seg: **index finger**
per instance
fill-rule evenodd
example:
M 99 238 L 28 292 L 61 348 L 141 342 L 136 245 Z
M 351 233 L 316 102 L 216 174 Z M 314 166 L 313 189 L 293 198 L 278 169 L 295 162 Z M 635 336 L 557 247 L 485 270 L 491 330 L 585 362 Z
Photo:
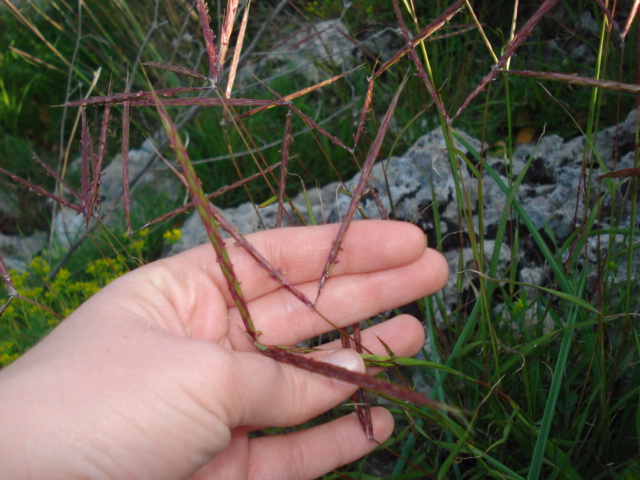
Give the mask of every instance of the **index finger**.
M 421 256 L 426 246 L 425 236 L 418 227 L 404 222 L 390 221 L 357 221 L 352 223 L 345 237 L 337 260 L 329 274 L 334 277 L 346 274 L 375 272 L 408 264 Z M 249 235 L 245 237 L 270 265 L 281 273 L 293 285 L 319 280 L 339 229 L 339 224 L 308 227 L 294 227 L 270 230 Z M 165 260 L 167 265 L 175 274 L 176 278 L 180 277 L 180 271 L 195 271 L 196 275 L 190 274 L 188 279 L 197 283 L 188 287 L 199 289 L 212 281 L 222 294 L 230 307 L 235 302 L 229 292 L 227 282 L 221 272 L 211 245 L 202 245 Z M 239 280 L 246 300 L 250 301 L 280 288 L 280 283 L 243 248 L 228 240 L 226 244 L 228 253 Z

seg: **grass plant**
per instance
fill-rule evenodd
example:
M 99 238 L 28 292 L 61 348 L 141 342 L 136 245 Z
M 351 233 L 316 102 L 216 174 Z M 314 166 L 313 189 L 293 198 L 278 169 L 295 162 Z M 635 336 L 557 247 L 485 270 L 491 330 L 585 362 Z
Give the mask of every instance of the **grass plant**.
M 26 273 L 9 272 L 0 259 L 5 301 L 0 320 L 0 365 L 9 363 L 97 288 L 160 251 L 155 238 L 175 239 L 176 204 L 145 218 L 131 217 L 129 189 L 123 185 L 122 230 L 158 228 L 146 237 L 121 240 L 121 232 L 99 235 L 99 228 L 115 210 L 99 211 L 102 164 L 123 145 L 138 145 L 146 135 L 158 139 L 159 158 L 184 186 L 202 220 L 256 349 L 276 360 L 358 384 L 371 394 L 355 398 L 355 404 L 377 397 L 392 406 L 398 425 L 395 435 L 373 455 L 328 475 L 326 479 L 497 478 L 627 479 L 640 477 L 640 358 L 638 273 L 632 269 L 638 252 L 637 215 L 640 127 L 636 126 L 634 169 L 609 171 L 598 157 L 594 136 L 603 127 L 618 123 L 639 103 L 637 1 L 632 6 L 591 0 L 545 0 L 534 6 L 511 1 L 490 2 L 452 1 L 297 2 L 225 3 L 150 1 L 132 11 L 129 1 L 81 2 L 78 7 L 61 2 L 17 8 L 4 1 L 2 33 L 12 47 L 2 56 L 2 149 L 18 151 L 13 162 L 3 163 L 2 173 L 81 213 L 97 245 L 111 245 L 112 256 L 80 249 L 61 264 L 37 256 Z M 318 296 L 340 254 L 341 242 L 367 188 L 373 163 L 405 148 L 422 133 L 437 126 L 444 132 L 460 219 L 460 251 L 469 245 L 474 255 L 475 294 L 470 302 L 463 299 L 461 271 L 458 309 L 448 312 L 441 294 L 417 302 L 430 338 L 421 358 L 371 357 L 359 345 L 359 325 L 339 332 L 344 345 L 358 349 L 369 364 L 389 367 L 394 384 L 303 359 L 293 348 L 260 344 L 219 235 L 226 230 L 265 270 L 311 309 L 315 303 L 298 291 L 249 244 L 221 214 L 219 208 L 249 198 L 255 203 L 278 202 L 278 225 L 286 218 L 300 220 L 287 201 L 300 188 L 296 176 L 304 176 L 306 187 L 362 173 L 318 286 Z M 568 239 L 537 228 L 516 196 L 534 160 L 530 157 L 519 175 L 504 181 L 485 158 L 499 155 L 510 173 L 517 144 L 552 134 L 586 136 L 582 176 L 576 179 L 576 199 L 586 206 Z M 294 72 L 249 80 L 234 77 L 234 71 L 252 59 L 250 53 L 272 53 L 280 32 L 295 33 L 302 23 L 340 16 L 351 29 L 354 48 L 362 48 L 362 67 L 342 71 L 333 63 L 322 63 L 325 80 L 315 84 Z M 494 240 L 496 245 L 508 244 L 514 254 L 504 274 L 498 273 L 499 249 L 487 256 L 483 226 L 484 183 L 495 182 L 507 198 Z M 544 285 L 526 285 L 518 277 L 523 236 L 527 236 L 550 273 Z M 375 31 L 394 28 L 399 46 L 387 57 L 377 58 L 360 45 Z M 46 135 L 30 137 L 25 118 L 54 115 L 41 102 L 63 104 Z M 467 157 L 455 148 L 456 142 L 466 143 L 460 129 L 487 142 L 480 152 L 467 143 Z M 600 242 L 596 268 L 579 260 L 593 238 Z M 23 160 L 32 148 L 52 167 L 48 175 Z M 443 248 L 439 204 L 431 204 L 436 245 Z M 610 205 L 627 205 L 632 220 L 626 224 L 614 207 L 606 207 L 605 195 L 620 197 Z M 472 199 L 461 178 L 464 169 L 478 182 L 478 201 Z M 74 141 L 83 160 L 75 179 L 68 172 Z M 31 76 L 23 61 L 43 67 L 46 74 Z M 233 187 L 210 203 L 208 194 L 230 183 Z M 429 387 L 420 393 L 403 388 L 419 380 Z M 359 417 L 368 435 L 367 407 L 358 407 Z M 261 32 L 260 37 L 246 46 L 245 31 Z M 75 261 L 88 268 L 68 268 Z M 590 282 L 593 267 L 598 282 Z

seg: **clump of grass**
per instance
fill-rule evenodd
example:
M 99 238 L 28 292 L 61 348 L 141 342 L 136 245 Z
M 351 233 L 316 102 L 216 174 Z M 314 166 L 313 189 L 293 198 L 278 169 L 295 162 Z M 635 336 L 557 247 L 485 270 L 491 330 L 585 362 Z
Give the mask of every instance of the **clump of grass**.
M 639 278 L 632 268 L 638 245 L 636 224 L 627 225 L 605 207 L 604 198 L 585 200 L 577 187 L 598 184 L 599 191 L 616 194 L 616 183 L 628 182 L 626 201 L 635 220 L 640 152 L 636 131 L 635 170 L 609 173 L 599 164 L 593 142 L 599 127 L 616 123 L 637 103 L 638 88 L 631 75 L 638 67 L 636 10 L 611 11 L 601 2 L 576 1 L 569 4 L 548 0 L 533 8 L 510 2 L 474 6 L 468 1 L 440 2 L 378 4 L 356 2 L 346 12 L 341 2 L 310 3 L 290 14 L 322 18 L 339 13 L 357 27 L 356 36 L 372 27 L 376 19 L 399 30 L 404 43 L 394 56 L 365 64 L 368 81 L 354 80 L 353 72 L 328 72 L 326 82 L 302 88 L 287 78 L 234 94 L 225 57 L 212 35 L 234 40 L 239 56 L 242 25 L 238 2 L 229 1 L 226 18 L 208 22 L 205 3 L 199 0 L 197 19 L 205 35 L 200 44 L 209 65 L 182 64 L 196 74 L 184 80 L 160 51 L 150 84 L 141 91 L 122 88 L 65 104 L 67 108 L 80 107 L 90 120 L 101 105 L 125 109 L 122 138 L 129 143 L 128 118 L 141 118 L 138 128 L 160 119 L 182 171 L 175 174 L 187 187 L 225 270 L 229 286 L 242 312 L 242 294 L 219 237 L 219 228 L 228 231 L 267 271 L 311 309 L 315 302 L 295 290 L 209 203 L 201 184 L 212 192 L 220 186 L 208 175 L 218 169 L 194 167 L 191 158 L 229 155 L 251 198 L 265 200 L 272 195 L 278 201 L 278 218 L 297 218 L 287 203 L 292 191 L 287 178 L 297 168 L 292 156 L 306 151 L 290 141 L 297 130 L 306 129 L 305 138 L 319 147 L 309 172 L 335 169 L 341 178 L 357 167 L 363 172 L 317 290 L 320 294 L 366 186 L 367 175 L 375 161 L 401 145 L 411 125 L 440 126 L 445 134 L 461 223 L 475 257 L 476 289 L 472 303 L 450 313 L 438 294 L 418 302 L 430 337 L 422 359 L 364 356 L 369 364 L 412 369 L 411 375 L 429 385 L 430 400 L 367 378 L 307 362 L 288 349 L 259 344 L 246 308 L 243 317 L 258 350 L 275 359 L 327 375 L 345 378 L 393 402 L 400 429 L 384 447 L 392 459 L 383 474 L 368 471 L 368 459 L 347 467 L 326 478 L 628 478 L 638 475 L 640 374 L 637 323 Z M 571 237 L 558 239 L 535 228 L 516 196 L 530 162 L 519 176 L 504 182 L 485 160 L 487 153 L 469 148 L 469 158 L 459 156 L 454 144 L 460 128 L 484 139 L 503 157 L 507 172 L 511 170 L 513 151 L 524 129 L 570 136 L 583 131 L 590 147 L 585 149 L 583 178 L 576 178 L 576 199 L 588 206 Z M 474 211 L 482 227 L 483 182 L 497 182 L 507 199 L 494 244 L 508 243 L 514 255 L 502 279 L 497 274 L 499 251 L 485 256 L 485 231 L 475 228 Z M 76 205 L 89 224 L 101 219 L 92 206 L 99 169 L 88 135 L 84 135 L 84 185 Z M 522 285 L 517 275 L 524 236 L 530 239 L 552 274 L 544 286 Z M 326 108 L 323 98 L 342 98 L 351 89 L 356 112 L 346 122 L 326 123 L 312 114 L 313 101 Z M 197 146 L 187 146 L 173 118 L 195 106 L 213 113 L 200 114 L 201 124 L 225 120 L 225 127 L 212 134 L 203 128 L 190 134 Z M 588 283 L 591 266 L 577 261 L 591 238 L 601 239 L 604 246 L 597 267 L 598 285 Z M 46 292 L 24 283 L 20 274 L 6 274 L 8 295 L 47 299 Z M 471 199 L 462 182 L 461 169 L 468 169 L 479 184 L 477 204 Z M 359 346 L 358 327 L 339 332 L 347 345 Z M 281 153 L 263 153 L 258 137 L 265 143 L 280 137 Z M 579 42 L 591 56 L 573 59 L 566 47 Z M 0 358 L 11 358 L 15 342 L 3 343 Z M 233 158 L 239 149 L 251 152 L 249 163 Z M 278 123 L 281 127 L 264 138 L 262 126 Z M 598 30 L 585 30 L 582 19 L 593 18 Z M 193 81 L 194 76 L 207 84 L 211 98 Z M 64 315 L 66 303 L 46 305 Z M 442 246 L 438 221 L 432 234 Z M 28 276 L 45 267 L 34 263 Z M 238 179 L 235 173 L 223 177 L 227 183 Z M 394 130 L 391 118 L 407 128 Z M 366 410 L 359 413 L 366 432 Z M 406 402 L 428 403 L 429 409 Z M 106 130 L 98 143 L 108 143 Z M 439 205 L 430 205 L 437 219 Z M 175 215 L 159 215 L 158 222 Z M 607 241 L 622 236 L 622 243 Z M 620 282 L 618 271 L 627 272 Z

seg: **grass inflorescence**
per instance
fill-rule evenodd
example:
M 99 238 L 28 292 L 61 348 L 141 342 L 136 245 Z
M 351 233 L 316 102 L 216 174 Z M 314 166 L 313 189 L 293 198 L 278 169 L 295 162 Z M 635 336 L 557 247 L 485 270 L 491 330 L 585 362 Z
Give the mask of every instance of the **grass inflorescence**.
M 125 180 L 118 201 L 100 210 L 100 175 L 105 161 L 122 149 L 124 173 L 128 167 L 128 146 L 137 147 L 146 136 L 155 139 L 157 170 L 161 161 L 186 189 L 207 230 L 249 334 L 261 353 L 307 370 L 351 381 L 391 403 L 398 430 L 378 453 L 325 477 L 337 478 L 634 478 L 640 475 L 639 275 L 634 270 L 638 250 L 637 215 L 640 128 L 636 125 L 633 168 L 618 170 L 605 167 L 594 144 L 598 130 L 621 122 L 638 103 L 638 31 L 635 7 L 585 0 L 521 5 L 517 2 L 411 1 L 243 2 L 144 2 L 132 12 L 127 1 L 105 2 L 82 2 L 79 11 L 63 2 L 50 2 L 55 7 L 17 8 L 4 1 L 2 35 L 12 47 L 2 54 L 2 149 L 18 151 L 4 166 L 2 184 L 22 198 L 31 198 L 5 179 L 21 177 L 24 184 L 82 214 L 90 233 L 77 242 L 72 255 L 36 256 L 26 272 L 9 271 L 2 265 L 5 299 L 1 320 L 0 365 L 7 365 L 94 291 L 119 274 L 159 254 L 161 241 L 176 241 L 181 198 L 142 212 L 131 207 L 140 193 Z M 366 180 L 375 161 L 400 153 L 420 135 L 438 126 L 443 132 L 449 161 L 447 174 L 453 179 L 460 226 L 459 249 L 471 248 L 474 268 L 459 272 L 456 309 L 441 293 L 418 301 L 417 312 L 424 320 L 429 337 L 421 358 L 374 357 L 362 352 L 368 364 L 389 367 L 403 386 L 420 385 L 418 394 L 304 359 L 288 349 L 259 343 L 219 232 L 225 230 L 277 281 L 311 309 L 315 302 L 294 288 L 234 228 L 216 207 L 245 201 L 278 204 L 277 224 L 305 222 L 288 201 L 302 187 L 345 179 L 362 172 L 322 276 L 318 296 L 340 254 L 340 244 L 366 193 L 381 206 L 385 192 L 370 191 Z M 504 172 L 513 172 L 515 147 L 553 134 L 586 137 L 581 173 L 572 202 L 586 207 L 576 211 L 575 227 L 567 238 L 536 226 L 517 196 L 528 172 L 535 168 L 532 155 L 519 173 L 503 177 L 487 159 L 501 157 Z M 358 65 L 345 67 L 336 60 L 307 59 L 323 76 L 316 81 L 273 60 L 260 75 L 242 75 L 242 67 L 268 57 L 278 58 L 281 36 L 295 36 L 304 24 L 339 18 L 349 27 Z M 484 185 L 494 181 L 506 199 L 498 227 L 489 240 L 483 226 Z M 123 232 L 150 226 L 157 229 L 132 247 L 122 248 L 124 240 L 100 227 L 120 212 L 123 219 L 115 223 Z M 534 256 L 547 272 L 541 284 L 527 284 L 517 272 Z M 439 204 L 425 206 L 434 220 L 431 241 L 439 248 L 452 243 L 439 228 Z M 384 30 L 392 32 L 389 52 L 373 53 L 367 40 Z M 51 216 L 51 205 L 38 201 L 39 219 L 23 218 L 25 234 Z M 500 269 L 500 249 L 486 253 L 487 240 L 510 246 L 511 260 Z M 359 349 L 359 325 L 339 332 L 345 345 Z M 366 432 L 367 416 L 362 394 L 353 398 Z M 484 141 L 480 150 L 465 142 L 460 130 Z M 583 261 L 594 240 L 599 247 L 595 264 Z M 32 135 L 23 119 L 33 119 L 46 134 Z M 35 150 L 52 171 L 25 160 Z M 477 200 L 464 180 L 467 172 L 477 184 Z M 473 276 L 471 294 L 463 288 L 463 276 Z M 48 76 L 35 75 L 27 63 L 44 69 Z M 73 170 L 71 158 L 80 153 L 82 166 Z M 27 90 L 17 87 L 31 74 Z M 53 111 L 42 103 L 64 105 Z M 455 147 L 465 143 L 466 157 Z M 383 219 L 395 215 L 380 208 Z

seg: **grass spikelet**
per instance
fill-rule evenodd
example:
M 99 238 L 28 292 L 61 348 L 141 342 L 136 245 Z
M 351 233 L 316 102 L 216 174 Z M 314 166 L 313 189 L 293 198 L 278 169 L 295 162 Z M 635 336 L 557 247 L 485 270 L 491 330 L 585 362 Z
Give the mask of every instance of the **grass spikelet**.
M 640 85 L 627 84 L 621 82 L 592 78 L 582 77 L 578 75 L 553 72 L 527 71 L 517 70 L 503 70 L 503 72 L 515 75 L 540 79 L 558 81 L 568 84 L 597 88 L 622 92 L 634 93 L 636 94 L 640 93 Z
M 212 208 L 205 195 L 200 181 L 191 163 L 184 144 L 181 139 L 175 126 L 163 107 L 157 102 L 156 107 L 168 136 L 170 144 L 176 155 L 181 166 L 183 175 L 187 183 L 188 189 L 214 250 L 222 272 L 229 286 L 229 290 L 244 323 L 247 333 L 255 342 L 259 335 L 255 330 L 244 296 L 225 247 L 224 242 L 219 230 L 219 226 L 212 212 Z
M 330 270 L 337 260 L 343 239 L 358 207 L 366 186 L 374 164 L 378 157 L 383 140 L 387 132 L 401 92 L 406 82 L 406 76 L 395 94 L 390 104 L 365 161 L 360 176 L 358 183 L 353 192 L 351 201 L 342 221 L 331 251 L 319 280 L 317 292 L 316 302 L 330 273 Z
M 206 195 L 207 201 L 221 196 L 226 193 L 240 187 L 248 184 L 260 177 L 262 177 L 267 173 L 272 171 L 281 166 L 281 162 L 276 162 L 265 169 L 258 172 L 234 183 L 221 188 L 214 192 Z M 161 215 L 138 228 L 137 231 L 143 230 L 171 218 L 184 213 L 190 210 L 194 207 L 195 203 L 191 201 L 171 211 Z M 167 166 L 173 170 L 173 165 L 166 161 Z M 186 182 L 182 183 L 186 186 Z
M 292 365 L 305 370 L 356 385 L 365 390 L 387 395 L 393 398 L 420 405 L 425 405 L 432 409 L 448 411 L 455 414 L 461 414 L 460 411 L 439 403 L 424 395 L 380 380 L 370 375 L 354 372 L 343 368 L 290 352 L 276 346 L 267 346 L 260 344 L 255 345 L 263 354 L 280 362 Z
M 277 228 L 281 226 L 282 219 L 282 215 L 284 208 L 284 203 L 287 171 L 289 160 L 289 149 L 292 141 L 291 132 L 291 111 L 289 110 L 286 116 L 284 137 L 283 146 L 281 152 L 282 158 L 281 163 L 279 184 L 278 207 L 275 227 Z
M 21 184 L 40 195 L 47 196 L 57 203 L 73 210 L 79 213 L 83 213 L 83 208 L 70 202 L 63 197 L 48 191 L 47 190 L 0 167 L 0 174 L 1 174 L 9 178 L 13 181 Z
M 200 19 L 201 27 L 205 42 L 205 45 L 209 61 L 209 76 L 208 78 L 214 88 L 217 82 L 216 71 L 216 66 L 218 59 L 215 47 L 215 35 L 212 30 L 210 24 L 210 18 L 208 12 L 208 8 L 206 0 L 196 0 L 196 6 Z
M 411 48 L 416 46 L 425 39 L 433 34 L 440 29 L 454 17 L 458 13 L 465 2 L 464 0 L 457 0 L 428 25 L 421 30 L 412 40 L 377 69 L 372 77 L 374 79 L 378 77 L 392 66 L 396 64 L 401 58 L 409 54 Z
M 404 22 L 397 0 L 393 0 L 394 8 L 400 29 L 403 35 L 408 48 L 408 53 L 414 65 L 418 71 L 418 76 L 422 79 L 426 86 L 428 91 L 431 96 L 441 115 L 447 123 L 450 123 L 450 118 L 439 94 L 429 78 L 422 63 L 419 58 L 416 52 L 408 30 Z
M 462 103 L 456 112 L 453 118 L 457 118 L 467 107 L 480 92 L 484 90 L 487 86 L 496 76 L 499 72 L 504 67 L 515 52 L 530 34 L 533 29 L 542 18 L 547 13 L 558 3 L 558 0 L 545 0 L 535 13 L 528 19 L 509 43 L 505 49 L 503 54 L 499 60 L 492 69 L 478 84 Z
M 52 177 L 73 196 L 77 200 L 79 201 L 80 197 L 79 193 L 74 189 L 54 170 L 47 164 L 34 152 L 33 157 L 37 163 L 42 166 L 51 177 Z
M 144 62 L 143 65 L 168 71 L 187 77 L 193 78 L 206 81 L 207 77 L 194 70 L 182 66 L 170 64 L 165 64 L 158 62 L 152 61 Z

